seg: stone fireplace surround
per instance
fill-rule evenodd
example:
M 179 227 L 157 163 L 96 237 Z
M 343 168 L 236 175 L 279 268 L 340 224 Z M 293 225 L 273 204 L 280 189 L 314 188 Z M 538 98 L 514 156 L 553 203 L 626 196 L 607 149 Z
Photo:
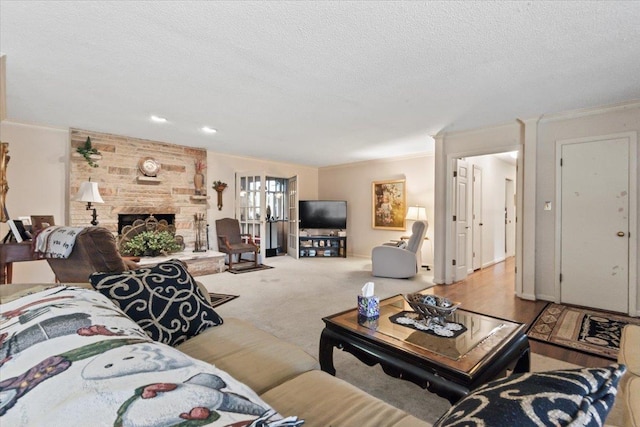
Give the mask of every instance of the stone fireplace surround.
M 122 214 L 162 214 L 175 215 L 176 234 L 183 235 L 187 250 L 193 250 L 195 239 L 194 219 L 196 214 L 202 213 L 206 214 L 210 199 L 196 196 L 194 184 L 195 164 L 197 160 L 206 162 L 206 150 L 166 143 L 71 128 L 68 205 L 69 218 L 67 223 L 72 226 L 90 226 L 91 214 L 86 209 L 86 203 L 74 201 L 81 182 L 90 180 L 98 183 L 100 193 L 105 203 L 93 205 L 97 210 L 99 225 L 108 229 L 114 233 L 118 234 L 118 217 Z M 76 152 L 76 148 L 84 144 L 88 136 L 92 140 L 92 145 L 100 151 L 102 157 L 96 160 L 97 168 L 90 167 L 84 158 Z M 152 157 L 162 165 L 156 178 L 145 177 L 138 169 L 138 162 L 144 157 Z M 208 192 L 211 186 L 207 183 L 205 170 L 205 188 Z

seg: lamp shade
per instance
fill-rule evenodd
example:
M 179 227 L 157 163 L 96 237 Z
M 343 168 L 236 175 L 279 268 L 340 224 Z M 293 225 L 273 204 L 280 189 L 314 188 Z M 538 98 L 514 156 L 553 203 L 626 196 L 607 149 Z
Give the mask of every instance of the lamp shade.
M 81 183 L 80 187 L 75 199 L 76 201 L 96 203 L 104 203 L 98 189 L 98 182 L 92 182 L 88 181 Z
M 427 220 L 426 209 L 425 207 L 419 206 L 412 206 L 408 208 L 408 211 L 406 216 L 406 220 L 418 221 L 419 220 Z

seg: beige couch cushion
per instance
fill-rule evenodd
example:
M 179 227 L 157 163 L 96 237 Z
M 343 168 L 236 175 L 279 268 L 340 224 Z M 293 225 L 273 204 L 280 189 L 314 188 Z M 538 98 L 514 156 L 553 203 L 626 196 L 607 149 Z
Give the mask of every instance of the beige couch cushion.
M 627 366 L 627 372 L 636 376 L 640 376 L 640 326 L 628 325 L 623 329 L 621 337 L 620 350 L 618 357 L 618 362 Z
M 394 427 L 432 426 L 368 394 L 356 387 L 340 379 L 334 377 L 324 372 L 315 370 L 305 373 L 261 395 L 262 398 L 279 412 L 285 416 L 295 415 L 305 420 L 304 427 L 354 427 L 377 427 L 381 426 Z
M 627 371 L 621 380 L 618 389 L 618 395 L 614 407 L 614 411 L 618 406 L 622 406 L 623 427 L 640 427 L 640 351 L 640 326 L 634 325 L 628 325 L 622 330 L 618 363 L 626 365 Z
M 259 394 L 286 381 L 312 369 L 318 369 L 317 361 L 301 349 L 257 328 L 245 321 L 234 318 L 225 318 L 222 325 L 207 329 L 202 333 L 175 347 L 193 357 L 213 364 L 247 385 Z

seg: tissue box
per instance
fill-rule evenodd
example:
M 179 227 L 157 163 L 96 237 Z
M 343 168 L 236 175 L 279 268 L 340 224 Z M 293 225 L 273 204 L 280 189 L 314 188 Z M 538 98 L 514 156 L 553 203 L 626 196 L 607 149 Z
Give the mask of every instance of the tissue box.
M 358 295 L 358 316 L 370 319 L 374 319 L 379 317 L 379 297 L 375 296 L 365 297 L 361 295 Z

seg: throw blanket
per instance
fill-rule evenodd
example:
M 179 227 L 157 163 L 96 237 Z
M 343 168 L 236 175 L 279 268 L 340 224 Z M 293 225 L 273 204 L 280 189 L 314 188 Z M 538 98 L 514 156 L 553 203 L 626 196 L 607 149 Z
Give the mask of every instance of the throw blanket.
M 78 233 L 84 229 L 84 227 L 71 227 L 54 226 L 45 228 L 36 236 L 35 251 L 41 254 L 45 258 L 68 258 L 72 251 Z
M 125 426 L 202 426 L 275 427 L 298 426 L 303 423 L 293 416 L 284 419 L 249 388 L 218 368 L 189 356 L 171 347 L 151 340 L 143 330 L 106 297 L 95 291 L 75 287 L 59 286 L 35 293 L 2 305 L 0 309 L 0 398 L 0 426 L 75 426 L 98 425 Z

